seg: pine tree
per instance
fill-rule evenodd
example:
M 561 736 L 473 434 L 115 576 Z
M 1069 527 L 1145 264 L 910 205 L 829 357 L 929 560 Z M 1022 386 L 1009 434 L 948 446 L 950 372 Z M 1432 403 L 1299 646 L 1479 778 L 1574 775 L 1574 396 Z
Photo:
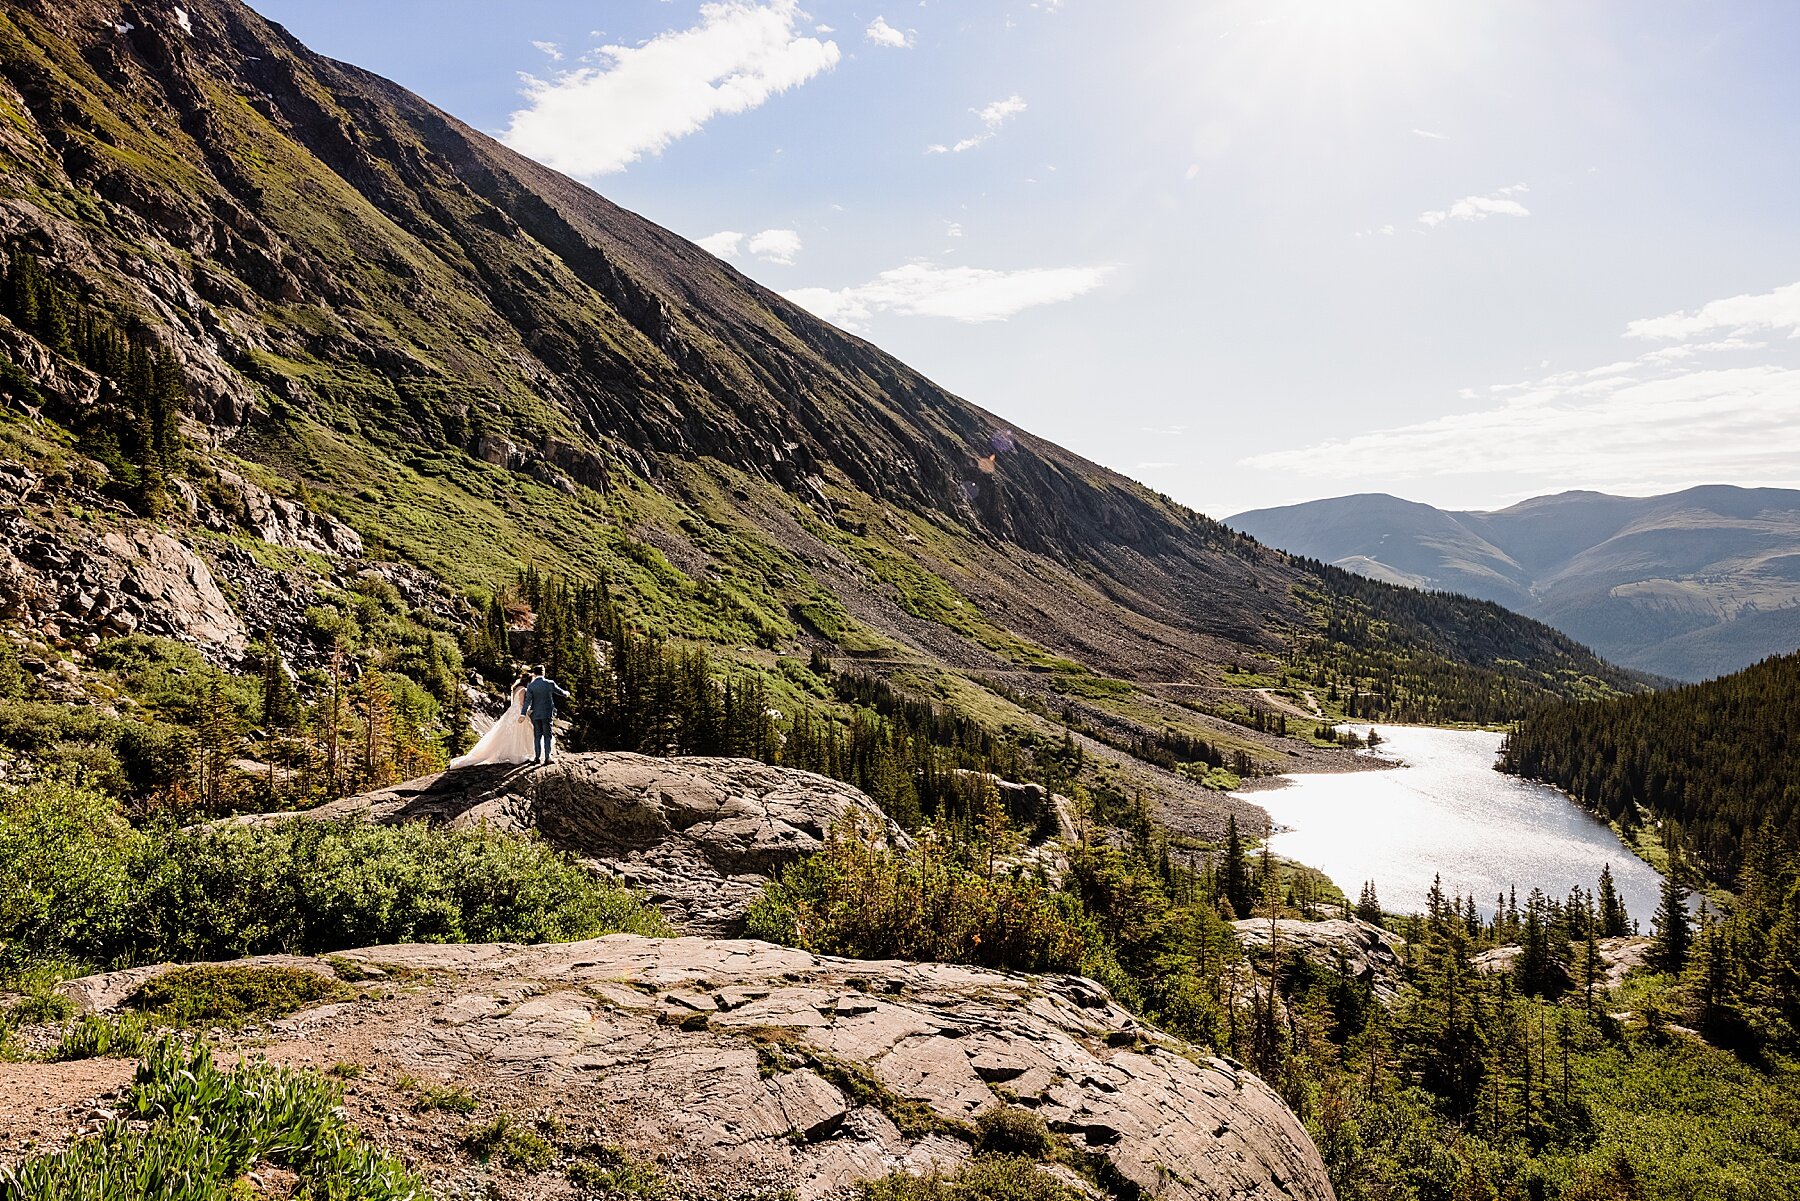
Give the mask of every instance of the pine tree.
M 1355 912 L 1356 918 L 1374 924 L 1380 924 L 1382 913 L 1374 880 L 1367 880 L 1362 886 Z
M 382 673 L 373 670 L 366 672 L 359 683 L 363 728 L 361 782 L 366 787 L 380 787 L 397 781 L 397 759 L 396 726 L 392 693 Z
M 1629 918 L 1625 907 L 1616 889 L 1609 862 L 1603 866 L 1599 881 L 1598 901 L 1600 932 L 1602 937 L 1620 937 L 1629 933 Z
M 1234 917 L 1248 916 L 1252 905 L 1252 901 L 1248 866 L 1243 843 L 1235 814 L 1228 816 L 1228 828 L 1221 874 L 1224 895 Z
M 291 731 L 299 720 L 301 708 L 300 698 L 289 675 L 285 662 L 270 632 L 265 630 L 261 633 L 252 649 L 252 654 L 258 663 L 261 687 L 262 721 L 271 734 Z
M 1654 918 L 1655 938 L 1653 958 L 1659 969 L 1672 973 L 1680 973 L 1686 965 L 1692 939 L 1692 927 L 1685 900 L 1685 892 L 1673 868 L 1662 880 L 1659 906 Z
M 196 726 L 198 783 L 200 801 L 209 811 L 218 812 L 225 807 L 231 760 L 239 753 L 243 731 L 241 719 L 225 693 L 221 676 L 215 672 L 208 675 L 203 687 Z

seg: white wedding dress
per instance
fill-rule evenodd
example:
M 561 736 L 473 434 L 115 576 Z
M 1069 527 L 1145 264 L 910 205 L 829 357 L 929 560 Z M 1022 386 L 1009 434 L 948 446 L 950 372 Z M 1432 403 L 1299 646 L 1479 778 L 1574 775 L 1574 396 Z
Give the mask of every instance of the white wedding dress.
M 493 724 L 468 753 L 453 760 L 447 765 L 452 769 L 484 765 L 523 763 L 534 758 L 534 730 L 529 719 L 521 717 L 525 694 L 524 688 L 515 688 L 512 693 L 509 705 L 495 720 Z

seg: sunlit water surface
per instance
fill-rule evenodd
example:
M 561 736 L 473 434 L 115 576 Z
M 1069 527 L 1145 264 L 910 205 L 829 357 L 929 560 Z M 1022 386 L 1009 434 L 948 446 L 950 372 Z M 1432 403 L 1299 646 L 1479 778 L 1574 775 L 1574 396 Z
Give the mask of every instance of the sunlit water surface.
M 1384 909 L 1405 912 L 1422 911 L 1434 874 L 1441 874 L 1446 894 L 1473 893 L 1484 912 L 1491 913 L 1497 895 L 1516 887 L 1521 901 L 1534 886 L 1559 899 L 1575 884 L 1593 890 L 1606 863 L 1632 915 L 1647 932 L 1657 904 L 1660 876 L 1625 848 L 1610 828 L 1586 814 L 1561 793 L 1493 770 L 1503 736 L 1492 732 L 1378 726 L 1380 755 L 1398 759 L 1405 765 L 1391 770 L 1288 776 L 1287 786 L 1247 796 L 1269 812 L 1277 828 L 1270 845 L 1276 854 L 1322 869 L 1354 901 L 1364 880 L 1374 880 Z

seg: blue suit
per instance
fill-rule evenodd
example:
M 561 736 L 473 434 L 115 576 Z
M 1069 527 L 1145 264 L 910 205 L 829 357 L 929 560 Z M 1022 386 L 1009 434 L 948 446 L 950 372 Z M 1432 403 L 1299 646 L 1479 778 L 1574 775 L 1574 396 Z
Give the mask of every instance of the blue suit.
M 556 714 L 556 698 L 570 698 L 569 693 L 547 677 L 539 676 L 526 685 L 521 715 L 530 715 L 534 729 L 534 763 L 549 763 L 553 756 L 553 724 Z

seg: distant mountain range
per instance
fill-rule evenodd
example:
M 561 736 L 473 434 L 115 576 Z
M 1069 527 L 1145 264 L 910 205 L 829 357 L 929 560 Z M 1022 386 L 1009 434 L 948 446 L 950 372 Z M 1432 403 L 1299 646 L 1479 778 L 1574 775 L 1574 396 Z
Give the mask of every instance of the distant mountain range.
M 1270 545 L 1388 582 L 1488 599 L 1556 627 L 1621 665 L 1686 681 L 1714 677 L 1800 647 L 1800 490 L 1738 488 L 1721 484 L 1641 499 L 1580 490 L 1535 498 L 1495 512 L 1453 512 L 1375 492 L 1237 514 L 1225 523 Z

